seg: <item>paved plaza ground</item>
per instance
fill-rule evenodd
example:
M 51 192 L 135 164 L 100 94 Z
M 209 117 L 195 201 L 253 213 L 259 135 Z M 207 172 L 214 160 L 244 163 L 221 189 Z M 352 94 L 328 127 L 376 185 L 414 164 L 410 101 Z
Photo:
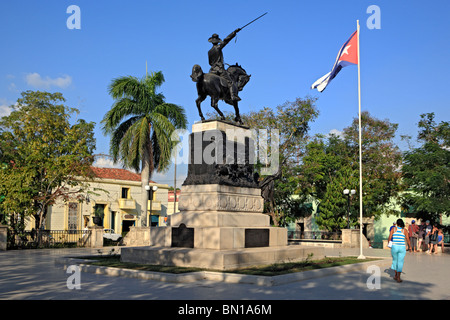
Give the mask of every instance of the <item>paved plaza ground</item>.
M 407 253 L 404 266 L 403 283 L 396 283 L 392 278 L 392 273 L 387 266 L 381 268 L 380 289 L 368 289 L 367 281 L 371 274 L 363 270 L 354 271 L 268 287 L 250 284 L 217 282 L 208 280 L 188 283 L 174 283 L 81 272 L 81 289 L 68 289 L 67 280 L 69 276 L 61 265 L 55 264 L 55 260 L 68 256 L 77 256 L 98 253 L 97 249 L 44 249 L 40 250 L 15 250 L 0 252 L 0 299 L 5 300 L 206 300 L 373 300 L 450 300 L 450 253 L 428 255 L 424 253 Z M 325 249 L 325 255 L 330 256 L 358 255 L 360 249 Z M 364 249 L 364 256 L 389 257 L 391 251 L 379 249 Z M 103 248 L 104 253 L 111 249 Z

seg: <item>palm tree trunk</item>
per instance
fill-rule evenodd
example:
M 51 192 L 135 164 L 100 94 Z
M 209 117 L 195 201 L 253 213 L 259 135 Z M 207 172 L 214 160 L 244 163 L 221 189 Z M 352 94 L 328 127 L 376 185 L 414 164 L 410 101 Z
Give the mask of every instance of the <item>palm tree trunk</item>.
M 141 174 L 142 192 L 142 196 L 141 219 L 141 226 L 151 226 L 151 221 L 149 221 L 148 203 L 149 199 L 149 192 L 144 188 L 149 185 L 150 178 L 152 174 L 153 170 L 153 152 L 151 142 L 149 142 L 147 150 L 145 150 L 142 156 L 142 170 Z
M 142 192 L 142 197 L 141 216 L 140 218 L 141 222 L 141 226 L 150 226 L 150 222 L 148 222 L 148 208 L 149 192 L 144 188 L 149 185 L 150 168 L 150 164 L 149 157 L 147 152 L 145 152 L 142 158 L 142 170 L 141 174 Z

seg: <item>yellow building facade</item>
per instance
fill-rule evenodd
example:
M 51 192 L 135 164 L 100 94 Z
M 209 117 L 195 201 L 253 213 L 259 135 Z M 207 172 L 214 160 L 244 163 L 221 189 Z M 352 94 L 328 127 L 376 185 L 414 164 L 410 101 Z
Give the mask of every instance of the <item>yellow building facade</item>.
M 85 202 L 71 201 L 65 202 L 61 201 L 49 207 L 48 214 L 45 223 L 46 230 L 81 230 L 87 227 L 95 224 L 103 226 L 106 229 L 112 229 L 116 233 L 121 234 L 128 231 L 131 226 L 141 226 L 148 223 L 151 219 L 154 225 L 163 226 L 166 222 L 168 202 L 168 184 L 161 184 L 151 181 L 148 185 L 157 187 L 157 191 L 153 193 L 153 198 L 147 202 L 147 216 L 141 220 L 141 212 L 143 212 L 141 179 L 139 174 L 134 173 L 124 169 L 104 168 L 100 168 L 92 167 L 96 178 L 89 182 L 89 192 L 86 192 L 87 199 Z M 150 214 L 150 203 L 151 205 L 151 217 Z

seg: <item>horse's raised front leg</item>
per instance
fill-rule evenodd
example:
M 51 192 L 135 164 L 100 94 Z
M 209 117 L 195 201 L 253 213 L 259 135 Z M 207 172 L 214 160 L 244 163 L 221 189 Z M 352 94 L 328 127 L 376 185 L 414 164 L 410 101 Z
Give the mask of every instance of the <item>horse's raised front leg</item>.
M 198 96 L 198 98 L 196 100 L 196 104 L 198 109 L 199 115 L 202 121 L 206 120 L 205 119 L 201 110 L 201 102 L 203 102 L 206 98 L 206 96 Z

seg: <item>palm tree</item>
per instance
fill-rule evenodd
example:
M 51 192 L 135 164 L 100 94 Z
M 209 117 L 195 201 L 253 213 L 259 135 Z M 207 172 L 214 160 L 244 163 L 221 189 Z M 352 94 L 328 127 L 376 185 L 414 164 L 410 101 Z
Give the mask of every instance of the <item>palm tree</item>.
M 155 169 L 159 172 L 167 170 L 170 164 L 171 152 L 175 144 L 171 139 L 171 134 L 177 129 L 186 129 L 187 121 L 184 109 L 177 105 L 165 102 L 165 98 L 161 93 L 157 93 L 156 89 L 161 86 L 164 81 L 163 73 L 159 71 L 140 79 L 132 76 L 120 77 L 113 80 L 109 87 L 109 93 L 115 101 L 111 109 L 107 112 L 102 121 L 104 135 L 111 134 L 110 151 L 115 164 L 119 159 L 125 168 L 131 168 L 137 172 L 141 172 L 142 192 L 143 203 L 145 207 L 141 209 L 141 223 L 145 225 L 148 199 L 148 194 L 145 189 Z

